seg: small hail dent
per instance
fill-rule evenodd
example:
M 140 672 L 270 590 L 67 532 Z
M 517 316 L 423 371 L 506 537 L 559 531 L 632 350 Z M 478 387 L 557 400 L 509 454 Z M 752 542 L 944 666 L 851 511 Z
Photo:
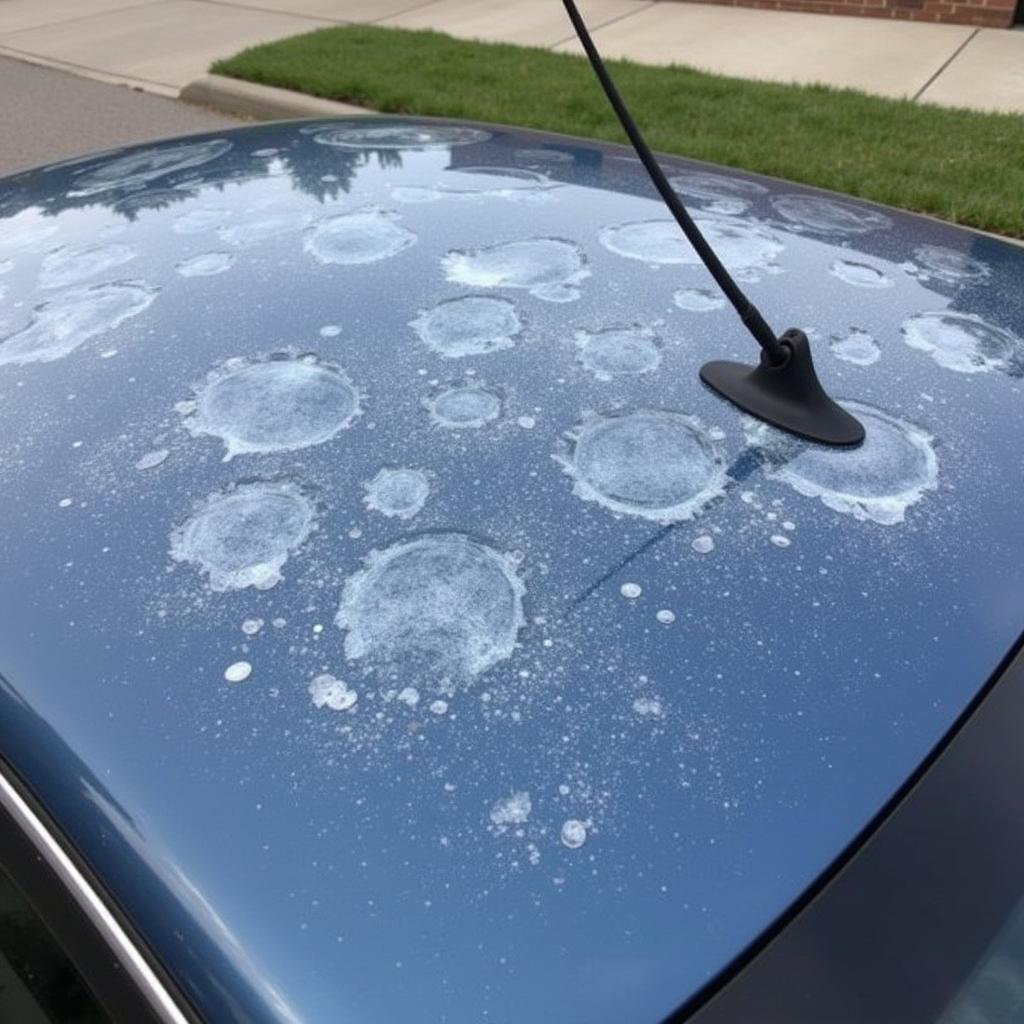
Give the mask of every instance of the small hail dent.
M 240 683 L 246 681 L 250 676 L 252 672 L 252 665 L 246 661 L 238 661 L 228 666 L 224 672 L 224 679 L 230 683 Z
M 966 374 L 999 371 L 1015 377 L 1024 376 L 1024 340 L 1008 330 L 995 326 L 977 315 L 950 311 L 918 313 L 904 322 L 901 329 L 904 342 L 911 348 L 927 353 L 940 367 Z
M 169 457 L 169 450 L 165 448 L 150 451 L 144 454 L 135 464 L 135 468 L 139 470 L 146 470 L 154 468 L 162 464 Z
M 727 268 L 749 280 L 755 280 L 759 272 L 774 272 L 776 258 L 786 247 L 771 231 L 757 223 L 742 222 L 719 217 L 698 217 L 695 222 Z M 667 265 L 702 265 L 698 255 L 674 221 L 653 220 L 606 226 L 599 234 L 599 240 L 604 247 L 614 254 L 654 266 Z
M 755 201 L 768 192 L 767 188 L 755 182 L 737 177 L 699 171 L 689 171 L 669 178 L 669 182 L 674 191 L 691 199 L 698 200 L 700 205 L 713 212 L 729 215 L 743 214 Z
M 489 815 L 491 823 L 499 832 L 504 831 L 510 826 L 525 824 L 528 820 L 532 811 L 532 803 L 529 791 L 516 791 L 506 797 L 499 799 L 492 804 Z
M 194 412 L 185 419 L 185 425 L 194 436 L 207 435 L 221 438 L 226 446 L 225 462 L 238 455 L 298 450 L 325 442 L 350 425 L 361 413 L 360 394 L 340 367 L 310 358 L 288 357 L 253 362 L 237 359 L 230 360 L 209 375 L 206 384 L 199 389 Z
M 287 483 L 257 482 L 241 485 L 230 491 L 213 495 L 171 536 L 171 556 L 175 561 L 192 563 L 208 576 L 211 589 L 215 591 L 239 590 L 251 586 L 261 590 L 273 587 L 282 579 L 281 571 L 288 557 L 307 539 L 314 526 L 314 508 L 308 498 L 294 485 Z
M 340 148 L 380 150 L 394 149 L 411 150 L 440 150 L 487 141 L 492 137 L 490 132 L 470 127 L 439 125 L 390 125 L 373 124 L 367 125 L 349 125 L 338 127 L 310 127 L 314 141 L 322 145 Z
M 350 711 L 354 709 L 358 701 L 358 693 L 354 690 L 350 689 L 344 681 L 328 673 L 324 673 L 315 677 L 308 685 L 308 691 L 315 708 L 326 708 L 336 711 Z
M 638 584 L 631 582 L 626 582 L 621 585 L 620 592 L 623 597 L 629 600 L 634 600 L 642 594 L 642 587 Z
M 217 235 L 222 242 L 235 247 L 244 248 L 256 246 L 275 238 L 291 233 L 298 232 L 308 224 L 310 218 L 307 214 L 294 211 L 286 211 L 253 218 L 234 225 L 218 228 Z
M 75 175 L 75 188 L 68 194 L 73 197 L 90 195 L 114 189 L 145 184 L 160 177 L 208 163 L 229 151 L 233 144 L 223 138 L 190 143 L 167 144 L 134 152 L 105 161 Z
M 423 507 L 430 493 L 430 485 L 427 475 L 419 470 L 407 468 L 384 468 L 370 481 L 364 484 L 365 491 L 364 502 L 370 510 L 379 512 L 388 517 L 408 519 L 416 515 Z
M 894 282 L 880 270 L 865 263 L 846 260 L 836 260 L 829 266 L 829 273 L 848 284 L 858 287 L 874 289 L 880 289 L 892 287 Z
M 586 823 L 576 819 L 568 819 L 562 824 L 560 832 L 560 839 L 563 845 L 570 849 L 578 849 L 585 844 L 588 836 Z
M 791 544 L 791 539 L 783 535 L 775 534 L 770 537 L 770 542 L 775 546 L 781 548 L 788 548 Z
M 848 234 L 860 234 L 892 228 L 892 220 L 879 211 L 818 196 L 793 194 L 780 196 L 772 199 L 772 207 L 796 228 L 827 235 Z
M 107 244 L 76 247 L 65 246 L 51 252 L 42 261 L 39 278 L 39 287 L 45 289 L 61 288 L 81 283 L 91 277 L 108 272 L 136 258 L 139 253 L 134 248 L 121 244 Z
M 584 367 L 601 380 L 609 380 L 613 377 L 623 375 L 639 375 L 652 372 L 658 368 L 661 362 L 660 339 L 649 329 L 637 325 L 632 327 L 613 327 L 593 332 L 579 331 L 575 337 L 577 356 Z
M 487 354 L 513 347 L 523 327 L 512 303 L 504 299 L 474 296 L 465 296 L 444 301 L 423 312 L 410 324 L 424 344 L 435 353 L 446 358 L 458 358 Z
M 906 510 L 938 486 L 938 463 L 930 435 L 919 427 L 861 403 L 843 402 L 843 406 L 861 421 L 865 429 L 865 441 L 853 450 L 832 449 L 796 442 L 764 424 L 748 420 L 745 429 L 752 444 L 764 451 L 769 461 L 768 474 L 786 483 L 802 495 L 818 499 L 833 510 L 884 525 L 894 525 L 904 521 Z
M 448 281 L 471 287 L 525 289 L 535 298 L 551 302 L 570 302 L 580 298 L 579 286 L 590 274 L 582 248 L 572 242 L 556 238 L 536 238 L 504 243 L 476 250 L 449 252 L 442 262 Z
M 973 284 L 986 283 L 990 275 L 989 267 L 980 261 L 969 256 L 962 252 L 941 246 L 928 244 L 917 247 L 914 251 L 915 263 L 906 264 L 902 267 L 909 275 L 925 282 L 935 280 L 948 284 L 959 284 L 968 282 Z
M 663 707 L 659 698 L 649 697 L 636 697 L 632 703 L 632 710 L 640 717 L 648 717 L 661 718 L 664 714 Z
M 725 298 L 708 289 L 678 289 L 673 296 L 674 304 L 680 309 L 692 312 L 709 312 L 723 308 L 726 303 Z
M 663 523 L 692 519 L 710 502 L 725 492 L 726 470 L 720 446 L 694 418 L 677 413 L 654 410 L 641 410 L 626 414 L 606 417 L 590 415 L 568 436 L 569 444 L 554 456 L 574 482 L 574 492 L 583 500 L 596 502 L 611 511 Z
M 230 216 L 229 211 L 215 208 L 196 208 L 180 215 L 171 223 L 171 230 L 178 234 L 187 235 L 202 233 L 220 228 Z
M 243 621 L 241 625 L 241 631 L 247 636 L 255 636 L 261 631 L 264 625 L 264 620 L 261 618 L 248 618 Z
M 409 707 L 416 707 L 420 700 L 420 696 L 419 692 L 415 687 L 407 686 L 402 689 L 397 695 L 397 700 Z
M 881 351 L 875 339 L 867 332 L 858 328 L 851 328 L 845 335 L 833 337 L 830 342 L 830 351 L 838 358 L 853 365 L 864 366 L 871 365 L 878 361 L 881 356 Z
M 660 624 L 668 625 L 674 623 L 676 618 L 675 613 L 668 609 L 661 609 L 656 612 L 655 618 Z
M 129 319 L 143 313 L 156 298 L 159 288 L 138 282 L 125 282 L 90 286 L 69 290 L 35 308 L 29 325 L 0 340 L 0 365 L 23 365 L 36 362 L 50 362 L 67 356 L 93 337 L 113 330 Z
M 345 653 L 350 660 L 365 658 L 396 670 L 430 671 L 454 681 L 475 677 L 512 654 L 519 630 L 525 623 L 521 604 L 525 589 L 516 572 L 516 563 L 511 557 L 461 534 L 428 534 L 371 554 L 364 569 L 346 580 L 336 622 L 345 632 Z
M 304 240 L 304 248 L 319 262 L 326 265 L 363 265 L 394 257 L 417 242 L 417 236 L 399 224 L 397 214 L 372 207 L 364 210 L 343 214 L 320 221 L 310 228 Z
M 333 338 L 339 336 L 342 332 L 342 328 L 338 325 L 331 324 L 322 326 L 319 330 L 320 337 L 329 338 Z
M 447 701 L 440 699 L 435 699 L 429 706 L 430 712 L 436 715 L 441 716 L 446 714 L 449 708 Z
M 692 549 L 698 553 L 703 554 L 707 554 L 714 550 L 715 545 L 713 538 L 709 535 L 705 534 L 695 538 L 691 543 Z
M 502 409 L 502 400 L 500 395 L 479 384 L 467 384 L 447 388 L 431 398 L 426 399 L 424 403 L 436 425 L 453 429 L 472 429 L 481 428 L 500 417 Z
M 224 252 L 210 252 L 195 256 L 177 263 L 175 268 L 178 274 L 186 278 L 212 276 L 226 272 L 234 265 L 235 258 L 233 254 Z

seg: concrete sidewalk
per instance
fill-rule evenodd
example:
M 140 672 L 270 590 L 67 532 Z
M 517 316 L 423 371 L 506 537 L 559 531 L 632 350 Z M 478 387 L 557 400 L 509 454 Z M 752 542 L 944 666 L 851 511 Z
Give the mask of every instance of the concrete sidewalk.
M 605 55 L 650 63 L 680 63 L 733 76 L 787 82 L 818 82 L 926 102 L 1024 113 L 1024 32 L 650 0 L 582 0 L 582 8 Z M 254 44 L 334 24 L 356 22 L 444 31 L 457 36 L 505 41 L 578 52 L 559 0 L 307 0 L 0 0 L 0 54 L 61 68 L 91 77 L 173 96 L 205 72 L 212 61 Z

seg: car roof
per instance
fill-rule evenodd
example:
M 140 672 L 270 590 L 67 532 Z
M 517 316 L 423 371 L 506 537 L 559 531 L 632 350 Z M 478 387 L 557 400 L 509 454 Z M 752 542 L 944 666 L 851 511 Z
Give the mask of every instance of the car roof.
M 754 347 L 669 219 L 634 157 L 617 146 L 462 122 L 371 118 L 262 125 L 68 161 L 0 182 L 0 623 L 0 753 L 32 789 L 196 1007 L 209 1018 L 658 1021 L 727 964 L 797 898 L 893 794 L 985 682 L 1021 632 L 1024 251 L 1003 241 L 846 197 L 673 158 L 666 169 L 720 254 L 775 327 L 807 330 L 824 383 L 866 422 L 865 447 L 845 452 L 816 448 L 749 420 L 698 382 L 707 358 L 754 359 Z

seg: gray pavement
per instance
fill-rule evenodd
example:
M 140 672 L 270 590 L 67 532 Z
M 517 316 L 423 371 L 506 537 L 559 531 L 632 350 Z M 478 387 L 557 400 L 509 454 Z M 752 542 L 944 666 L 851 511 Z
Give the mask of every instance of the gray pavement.
M 0 57 L 0 175 L 93 151 L 165 137 L 234 126 L 242 122 L 202 108 L 127 88 L 85 79 L 64 72 Z

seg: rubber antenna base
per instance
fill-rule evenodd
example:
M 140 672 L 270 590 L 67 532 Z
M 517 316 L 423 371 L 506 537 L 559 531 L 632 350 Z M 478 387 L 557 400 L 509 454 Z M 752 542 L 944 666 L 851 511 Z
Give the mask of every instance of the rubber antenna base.
M 748 413 L 780 429 L 818 443 L 835 446 L 853 446 L 863 442 L 865 432 L 860 422 L 837 404 L 823 389 L 815 371 L 809 342 L 805 333 L 797 329 L 789 329 L 778 340 L 788 351 L 788 359 L 773 367 L 763 351 L 760 364 L 754 367 L 734 362 L 715 361 L 705 364 L 699 372 L 703 382 Z

